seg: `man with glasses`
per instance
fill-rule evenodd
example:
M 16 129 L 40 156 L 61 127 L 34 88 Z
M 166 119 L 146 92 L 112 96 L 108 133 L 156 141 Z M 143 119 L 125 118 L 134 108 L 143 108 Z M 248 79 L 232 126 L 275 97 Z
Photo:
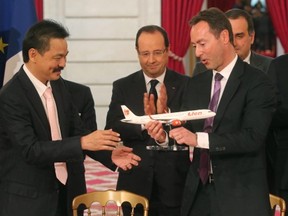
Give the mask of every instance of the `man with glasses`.
M 127 172 L 120 169 L 119 178 L 117 184 L 117 190 L 127 190 L 144 196 L 148 198 L 150 202 L 149 215 L 179 216 L 182 194 L 188 167 L 190 163 L 188 150 L 176 152 L 170 151 L 159 151 L 147 150 L 146 147 L 152 145 L 159 145 L 148 134 L 143 125 L 136 125 L 124 123 L 120 121 L 124 116 L 121 109 L 121 105 L 125 105 L 138 116 L 159 113 L 179 111 L 185 86 L 189 78 L 167 68 L 167 64 L 169 55 L 169 42 L 167 34 L 163 28 L 153 25 L 141 27 L 136 36 L 136 50 L 138 54 L 139 61 L 142 69 L 124 78 L 119 79 L 113 83 L 113 88 L 112 97 L 107 116 L 106 129 L 111 128 L 121 134 L 121 138 L 125 146 L 133 147 L 133 151 L 142 158 L 141 162 L 137 168 Z M 152 91 L 151 85 L 155 85 L 156 91 Z M 135 215 L 140 214 L 137 211 Z M 157 99 L 155 104 L 154 99 Z M 126 211 L 124 210 L 124 216 Z

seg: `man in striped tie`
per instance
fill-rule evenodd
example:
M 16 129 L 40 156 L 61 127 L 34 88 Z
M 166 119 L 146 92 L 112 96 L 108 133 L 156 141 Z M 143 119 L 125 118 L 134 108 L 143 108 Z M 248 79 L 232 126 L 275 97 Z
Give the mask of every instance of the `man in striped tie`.
M 266 176 L 265 151 L 265 139 L 272 118 L 276 103 L 275 90 L 268 78 L 263 72 L 245 63 L 237 56 L 233 44 L 233 35 L 231 25 L 224 13 L 216 8 L 210 8 L 199 13 L 189 21 L 191 28 L 190 35 L 192 44 L 195 48 L 195 53 L 208 70 L 192 78 L 185 92 L 182 109 L 187 110 L 205 108 L 216 109 L 216 116 L 211 120 L 189 122 L 183 127 L 176 128 L 170 131 L 169 135 L 175 139 L 180 144 L 185 144 L 194 147 L 193 158 L 186 180 L 186 184 L 182 201 L 181 216 L 252 216 L 256 215 L 269 216 L 270 212 L 269 194 Z M 152 131 L 161 125 L 151 121 L 146 127 Z M 209 155 L 206 159 L 206 166 L 202 162 L 202 150 L 206 150 Z M 220 89 L 218 102 L 211 106 L 218 88 Z M 153 132 L 155 139 L 163 139 L 162 135 Z M 223 78 L 219 80 L 216 74 L 220 74 Z M 208 127 L 204 127 L 209 121 Z M 201 169 L 206 167 L 206 171 Z M 202 170 L 204 174 L 202 179 Z

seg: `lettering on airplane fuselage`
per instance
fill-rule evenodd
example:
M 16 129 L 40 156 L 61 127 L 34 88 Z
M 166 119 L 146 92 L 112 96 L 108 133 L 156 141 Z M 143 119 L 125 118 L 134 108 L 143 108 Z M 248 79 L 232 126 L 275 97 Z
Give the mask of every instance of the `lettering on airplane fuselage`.
M 195 116 L 202 115 L 202 112 L 200 111 L 198 112 L 188 112 L 188 116 Z

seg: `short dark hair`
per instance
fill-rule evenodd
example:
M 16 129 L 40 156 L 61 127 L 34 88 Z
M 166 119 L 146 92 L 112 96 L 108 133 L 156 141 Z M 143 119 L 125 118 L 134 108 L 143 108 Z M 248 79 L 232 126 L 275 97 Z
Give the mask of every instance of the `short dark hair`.
M 253 32 L 255 32 L 253 20 L 252 16 L 246 11 L 241 9 L 235 8 L 233 9 L 231 9 L 225 12 L 225 13 L 229 20 L 230 19 L 239 19 L 237 18 L 242 17 L 247 21 L 248 27 L 248 32 L 250 36 Z
M 50 47 L 50 39 L 55 38 L 59 38 L 63 39 L 69 36 L 69 31 L 65 28 L 59 23 L 53 20 L 42 20 L 31 27 L 26 34 L 22 44 L 23 46 L 22 50 L 23 60 L 26 64 L 29 60 L 29 55 L 28 53 L 29 49 L 34 48 L 41 54 L 44 54 Z
M 189 21 L 189 23 L 191 27 L 202 21 L 207 22 L 210 28 L 211 33 L 217 38 L 219 38 L 220 34 L 223 30 L 228 30 L 229 36 L 229 40 L 232 45 L 233 43 L 233 34 L 231 25 L 228 19 L 224 13 L 219 9 L 214 7 L 209 8 L 209 9 L 201 11 Z
M 146 25 L 139 29 L 136 35 L 136 39 L 135 44 L 136 49 L 140 48 L 139 47 L 138 44 L 138 40 L 141 34 L 141 33 L 146 32 L 150 33 L 159 32 L 161 33 L 164 39 L 164 43 L 166 48 L 170 47 L 169 46 L 169 41 L 167 33 L 164 28 L 161 27 L 156 25 Z

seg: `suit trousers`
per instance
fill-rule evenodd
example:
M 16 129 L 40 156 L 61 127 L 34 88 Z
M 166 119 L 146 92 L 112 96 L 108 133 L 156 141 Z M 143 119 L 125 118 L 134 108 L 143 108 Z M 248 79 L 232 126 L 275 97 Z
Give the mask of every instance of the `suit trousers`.
M 57 211 L 56 216 L 68 216 L 67 211 L 67 190 L 65 185 L 64 185 L 60 182 L 59 182 L 58 199 Z
M 198 185 L 197 193 L 189 214 L 191 216 L 223 216 L 220 211 L 219 205 L 216 196 L 215 187 L 214 182 L 209 183 L 208 181 L 205 185 L 200 181 Z

